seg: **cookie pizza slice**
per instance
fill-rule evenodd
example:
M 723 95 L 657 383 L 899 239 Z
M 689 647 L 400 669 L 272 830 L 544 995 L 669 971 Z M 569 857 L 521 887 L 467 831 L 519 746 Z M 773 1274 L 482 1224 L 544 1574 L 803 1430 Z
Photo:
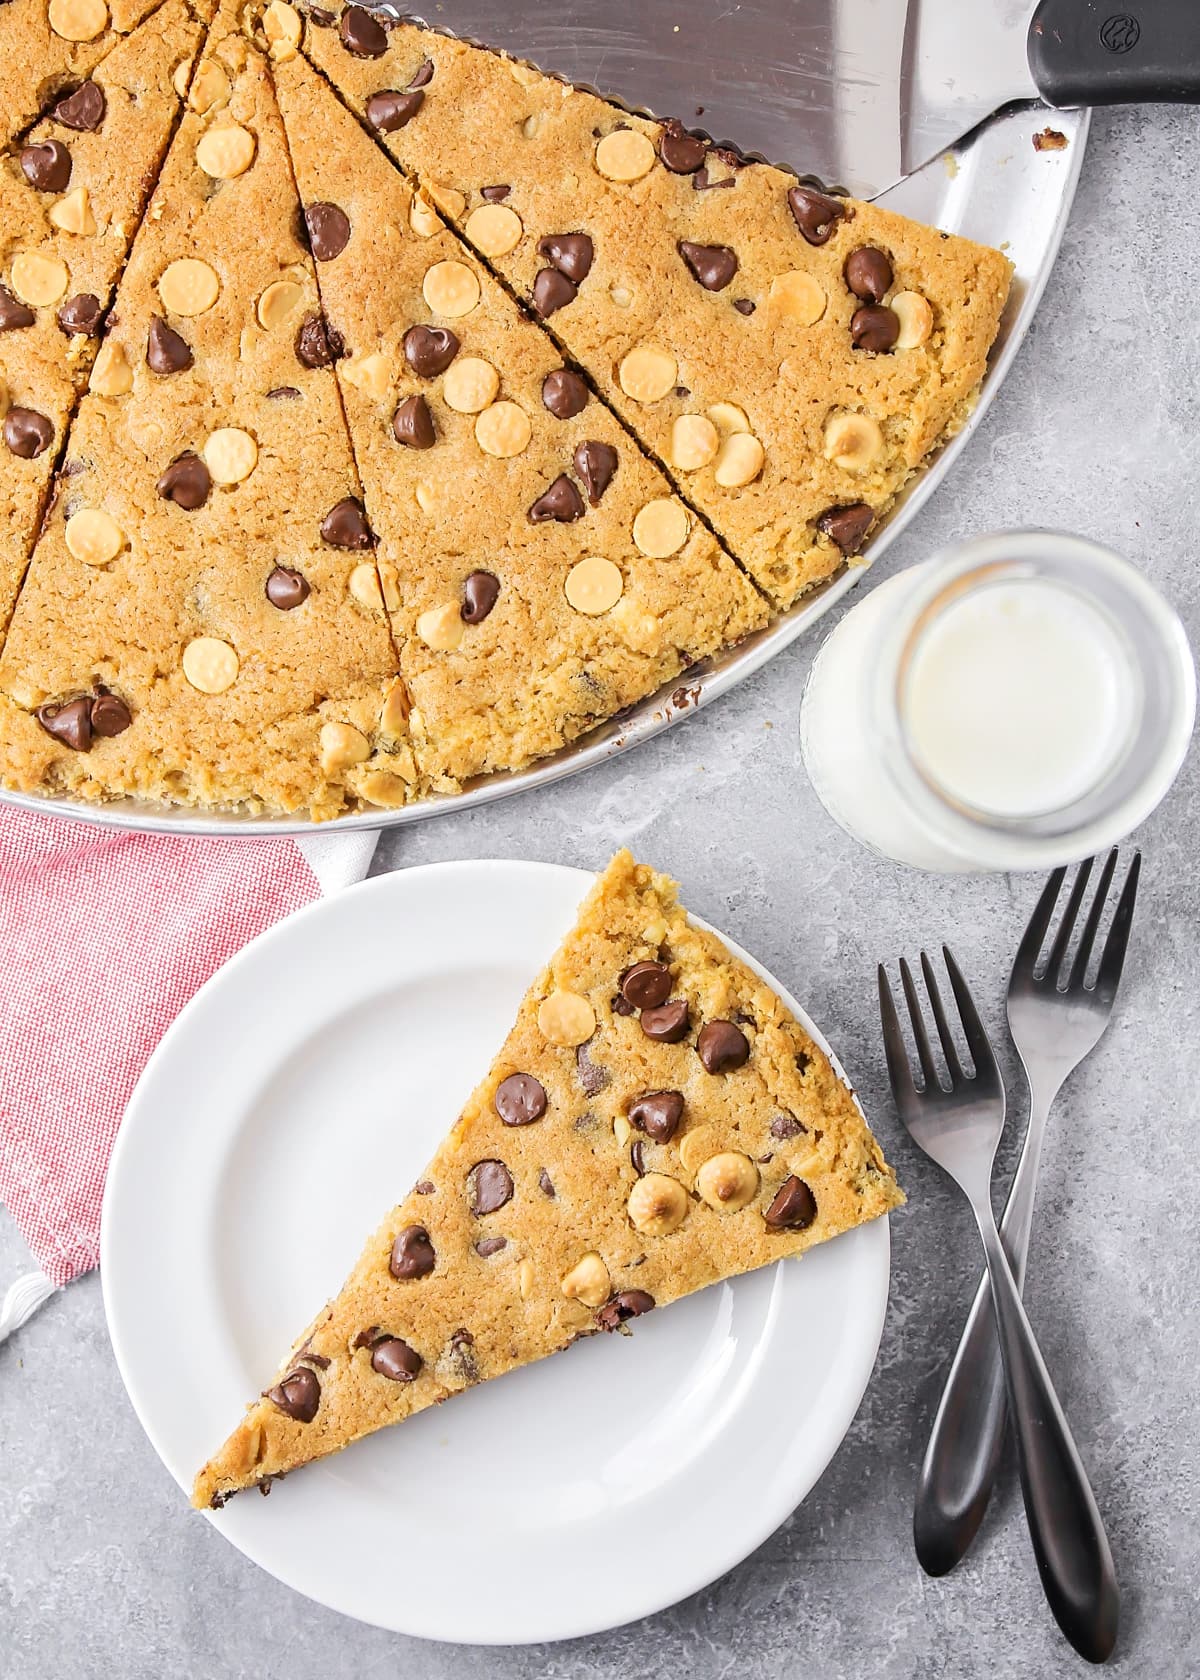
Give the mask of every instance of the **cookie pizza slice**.
M 514 768 L 552 751 L 767 621 L 767 604 L 603 403 L 409 184 L 305 60 L 276 42 L 273 74 L 310 235 L 323 304 L 342 353 L 336 365 L 412 709 L 410 728 L 418 764 L 434 785 L 449 786 L 482 772 Z M 498 227 L 515 218 L 502 202 L 487 206 Z
M 300 1336 L 270 1385 L 194 1482 L 193 1503 L 217 1507 L 233 1492 L 284 1473 L 483 1381 L 562 1349 L 581 1337 L 618 1328 L 709 1284 L 796 1254 L 899 1206 L 904 1196 L 854 1101 L 822 1053 L 773 992 L 712 935 L 691 924 L 670 881 L 621 851 L 585 898 L 576 924 L 527 993 L 506 1043 L 410 1195 L 385 1217 L 341 1292 Z
M 414 776 L 389 626 L 379 606 L 372 547 L 321 320 L 312 262 L 297 233 L 300 211 L 265 59 L 241 35 L 237 0 L 226 0 L 195 76 L 203 95 L 181 121 L 115 297 L 107 336 L 72 428 L 56 500 L 37 544 L 0 661 L 0 774 L 11 787 L 104 799 L 121 795 L 327 817 L 377 793 L 394 804 Z
M 826 194 L 777 169 L 707 145 L 674 123 L 651 122 L 504 56 L 409 23 L 386 28 L 370 12 L 354 4 L 308 16 L 303 48 L 474 248 L 525 301 L 677 483 L 679 489 L 781 608 L 842 566 L 937 444 L 962 423 L 979 385 L 1008 291 L 1012 266 L 1002 254 L 869 204 Z
M 67 423 L 95 362 L 103 318 L 169 141 L 203 31 L 186 0 L 166 0 L 154 17 L 115 45 L 86 82 L 59 98 L 16 146 L 0 157 L 0 639 L 31 550 Z M 95 375 L 99 388 L 127 377 L 116 348 L 103 353 Z

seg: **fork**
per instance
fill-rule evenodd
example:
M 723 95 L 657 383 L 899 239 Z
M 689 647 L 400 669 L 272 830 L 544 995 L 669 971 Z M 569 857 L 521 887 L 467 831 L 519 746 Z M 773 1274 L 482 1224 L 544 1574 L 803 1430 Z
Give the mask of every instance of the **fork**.
M 993 1160 L 1005 1121 L 1005 1092 L 997 1063 L 967 986 L 949 948 L 942 951 L 974 1071 L 968 1075 L 962 1068 L 930 960 L 922 952 L 921 967 L 948 1074 L 948 1088 L 940 1084 L 926 1025 L 909 965 L 901 959 L 900 972 L 922 1077 L 921 1088 L 914 1082 L 887 973 L 879 967 L 879 998 L 888 1069 L 899 1115 L 917 1145 L 951 1176 L 967 1196 L 983 1242 L 1027 1519 L 1043 1590 L 1061 1630 L 1076 1650 L 1090 1662 L 1104 1662 L 1116 1643 L 1118 1591 L 1110 1549 L 1092 1490 L 1030 1325 L 998 1232 L 989 1196 Z
M 1135 853 L 1122 886 L 1092 986 L 1085 983 L 1119 854 L 1114 847 L 1104 862 L 1069 971 L 1065 964 L 1095 859 L 1080 864 L 1042 971 L 1038 967 L 1067 873 L 1063 867 L 1052 872 L 1034 910 L 1014 960 L 1007 996 L 1008 1024 L 1031 1089 L 1029 1123 L 999 1231 L 1019 1290 L 1023 1289 L 1039 1166 L 1049 1110 L 1066 1078 L 1097 1044 L 1112 1014 L 1132 920 L 1140 870 L 1140 853 Z M 1004 1381 L 987 1278 L 981 1280 L 948 1377 L 925 1454 L 914 1509 L 914 1539 L 919 1560 L 927 1573 L 938 1576 L 952 1569 L 968 1551 L 984 1515 L 1000 1463 L 1005 1425 Z

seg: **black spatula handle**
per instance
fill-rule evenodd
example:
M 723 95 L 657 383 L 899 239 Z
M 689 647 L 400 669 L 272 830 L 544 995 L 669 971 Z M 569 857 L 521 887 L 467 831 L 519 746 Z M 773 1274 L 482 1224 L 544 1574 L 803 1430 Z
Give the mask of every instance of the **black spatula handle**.
M 1050 104 L 1067 107 L 1151 102 L 1200 103 L 1200 0 L 1132 0 L 1125 6 L 1118 0 L 1042 0 L 1034 15 L 1028 39 L 1029 66 L 1040 93 Z

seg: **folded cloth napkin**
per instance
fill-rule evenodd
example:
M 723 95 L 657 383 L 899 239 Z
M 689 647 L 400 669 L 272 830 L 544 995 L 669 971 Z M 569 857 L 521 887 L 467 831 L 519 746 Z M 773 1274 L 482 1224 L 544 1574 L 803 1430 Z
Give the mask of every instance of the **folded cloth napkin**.
M 300 840 L 208 840 L 129 834 L 10 808 L 0 810 L 0 1194 L 42 1269 L 16 1281 L 0 1305 L 0 1341 L 56 1289 L 97 1264 L 101 1203 L 108 1159 L 129 1095 L 152 1050 L 188 998 L 237 950 L 292 911 L 366 875 L 375 846 L 375 834 L 319 834 Z

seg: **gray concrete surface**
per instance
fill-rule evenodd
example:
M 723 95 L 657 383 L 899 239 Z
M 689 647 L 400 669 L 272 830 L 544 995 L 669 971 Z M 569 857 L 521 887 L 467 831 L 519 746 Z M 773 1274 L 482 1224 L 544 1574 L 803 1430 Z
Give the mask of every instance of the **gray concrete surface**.
M 7 1680 L 157 1680 L 169 1676 L 419 1676 L 576 1680 L 650 1677 L 843 1680 L 1033 1680 L 1080 1671 L 1043 1604 L 1011 1475 L 973 1555 L 953 1577 L 933 1583 L 919 1573 L 909 1535 L 912 1488 L 943 1366 L 957 1336 L 976 1271 L 974 1239 L 957 1196 L 899 1133 L 886 1100 L 873 990 L 876 958 L 951 934 L 1000 1034 L 1003 977 L 1036 890 L 1030 879 L 943 880 L 912 875 L 865 855 L 828 820 L 805 782 L 797 754 L 797 703 L 813 647 L 797 645 L 734 696 L 636 754 L 552 791 L 407 831 L 385 842 L 378 868 L 474 856 L 536 857 L 595 867 L 622 841 L 683 879 L 689 904 L 734 934 L 812 1005 L 851 1070 L 912 1198 L 894 1222 L 894 1287 L 877 1372 L 849 1436 L 811 1498 L 763 1548 L 710 1590 L 646 1622 L 606 1636 L 552 1647 L 499 1651 L 420 1645 L 339 1619 L 274 1583 L 189 1512 L 134 1419 L 112 1362 L 95 1275 L 69 1288 L 0 1353 L 0 1676 Z M 1195 1281 L 1200 1225 L 1195 1203 L 1200 761 L 1195 753 L 1175 793 L 1139 836 L 1148 864 L 1120 1014 L 1098 1052 L 1071 1082 L 1054 1115 L 1032 1261 L 1029 1305 L 1107 1519 L 1125 1594 L 1115 1674 L 1181 1680 L 1200 1674 L 1200 1455 L 1196 1394 L 1200 1323 Z M 961 534 L 1028 521 L 1075 527 L 1135 557 L 1176 602 L 1200 642 L 1200 236 L 1194 203 L 1200 139 L 1192 111 L 1099 115 L 1074 217 L 1039 319 L 1006 388 L 943 491 L 889 558 L 886 572 Z M 14 1275 L 25 1257 L 12 1225 L 0 1215 L 0 1280 Z M 163 1325 L 164 1348 L 188 1326 Z

